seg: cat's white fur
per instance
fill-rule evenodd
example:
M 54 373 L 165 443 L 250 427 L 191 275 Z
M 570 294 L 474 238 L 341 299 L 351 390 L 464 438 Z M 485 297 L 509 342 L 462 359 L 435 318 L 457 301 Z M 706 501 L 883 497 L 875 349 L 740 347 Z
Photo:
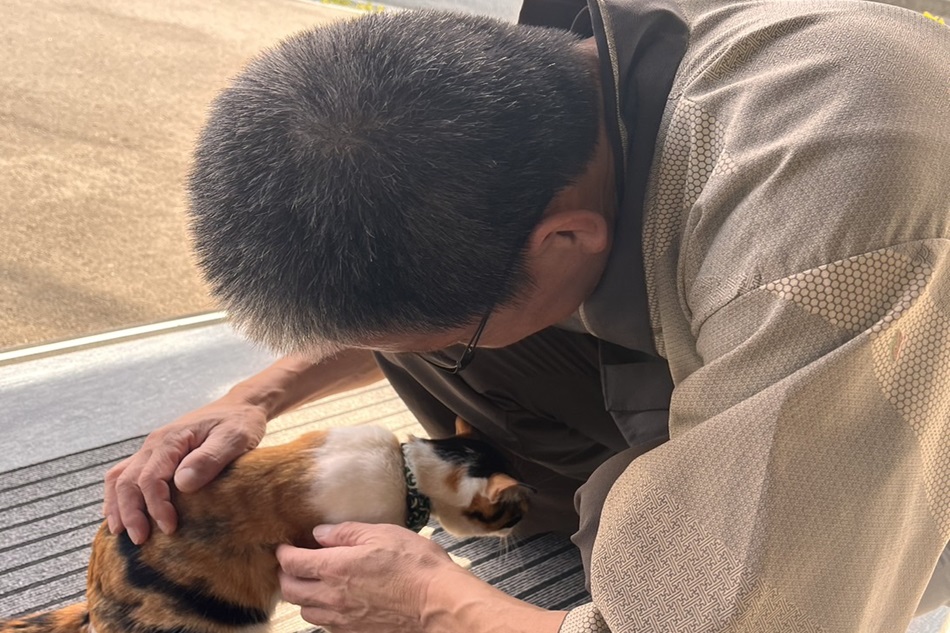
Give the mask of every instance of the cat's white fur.
M 331 429 L 323 445 L 314 449 L 315 471 L 313 498 L 320 516 L 324 517 L 326 523 L 337 523 L 345 520 L 372 523 L 392 523 L 405 526 L 407 511 L 403 458 L 398 439 L 389 431 L 375 425 Z
M 407 517 L 406 488 L 403 453 L 397 438 L 389 431 L 374 425 L 331 429 L 323 445 L 313 450 L 314 463 L 313 496 L 316 510 L 326 523 L 349 521 L 405 525 Z M 484 525 L 466 516 L 463 511 L 470 506 L 477 495 L 489 496 L 489 478 L 452 477 L 459 467 L 440 458 L 430 444 L 410 437 L 407 452 L 409 464 L 415 474 L 419 491 L 430 499 L 432 513 L 445 530 L 457 536 L 467 536 L 487 533 Z M 511 529 L 502 529 L 490 533 L 496 536 L 507 536 Z

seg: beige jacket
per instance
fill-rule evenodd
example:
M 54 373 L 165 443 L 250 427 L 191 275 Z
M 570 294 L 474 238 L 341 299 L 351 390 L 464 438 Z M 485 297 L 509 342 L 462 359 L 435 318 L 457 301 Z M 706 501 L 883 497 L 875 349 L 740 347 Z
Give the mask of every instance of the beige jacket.
M 681 0 L 680 7 L 689 27 L 689 44 L 675 79 L 660 129 L 644 212 L 644 264 L 656 348 L 668 361 L 675 385 L 670 412 L 671 441 L 634 461 L 610 490 L 593 553 L 591 580 L 593 603 L 571 612 L 561 630 L 659 633 L 826 631 L 844 633 L 905 631 L 938 558 L 950 539 L 950 30 L 918 14 L 886 5 L 840 0 L 735 1 Z

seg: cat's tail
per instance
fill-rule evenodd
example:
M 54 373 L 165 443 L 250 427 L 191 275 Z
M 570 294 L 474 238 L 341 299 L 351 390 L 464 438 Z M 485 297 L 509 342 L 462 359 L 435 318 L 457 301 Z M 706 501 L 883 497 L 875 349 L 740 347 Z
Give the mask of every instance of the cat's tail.
M 34 614 L 16 620 L 0 620 L 0 633 L 87 633 L 89 626 L 89 614 L 86 603 L 79 603 L 56 610 Z

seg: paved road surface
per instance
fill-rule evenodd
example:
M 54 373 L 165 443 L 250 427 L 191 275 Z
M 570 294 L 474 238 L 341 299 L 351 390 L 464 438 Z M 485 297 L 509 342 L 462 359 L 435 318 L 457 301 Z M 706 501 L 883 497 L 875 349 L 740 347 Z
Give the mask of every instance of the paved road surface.
M 353 13 L 296 0 L 2 0 L 0 31 L 0 205 L 0 349 L 99 332 L 208 310 L 211 306 L 190 262 L 186 239 L 182 182 L 186 173 L 193 140 L 212 95 L 258 50 L 299 29 Z

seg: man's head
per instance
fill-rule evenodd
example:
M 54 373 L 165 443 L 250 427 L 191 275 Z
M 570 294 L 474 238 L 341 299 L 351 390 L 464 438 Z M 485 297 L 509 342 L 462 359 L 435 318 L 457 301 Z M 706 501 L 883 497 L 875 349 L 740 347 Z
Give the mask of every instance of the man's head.
M 557 194 L 583 176 L 597 148 L 600 105 L 595 67 L 571 35 L 559 31 L 522 27 L 485 18 L 430 12 L 404 12 L 372 15 L 299 34 L 254 60 L 217 99 L 198 145 L 190 183 L 192 226 L 200 264 L 214 294 L 248 335 L 283 352 L 305 351 L 318 341 L 361 345 L 395 335 L 447 332 L 469 325 L 496 307 L 516 301 L 533 284 L 525 256 L 536 228 Z

